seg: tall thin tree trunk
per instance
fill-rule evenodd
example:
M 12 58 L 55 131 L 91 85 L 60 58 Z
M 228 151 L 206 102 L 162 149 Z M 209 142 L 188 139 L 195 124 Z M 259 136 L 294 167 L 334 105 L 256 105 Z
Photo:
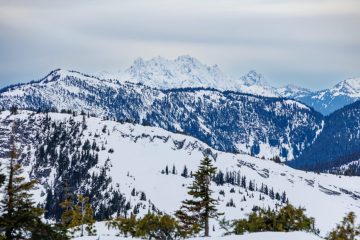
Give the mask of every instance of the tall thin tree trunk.
M 85 213 L 84 208 L 84 201 L 82 201 L 81 204 L 81 236 L 84 236 L 84 211 Z
M 209 237 L 209 218 L 207 214 L 205 217 L 205 237 Z
M 205 208 L 205 237 L 209 237 L 209 202 L 207 202 Z M 206 192 L 206 201 L 209 201 L 210 197 L 210 192 L 209 194 L 210 189 L 209 187 L 210 183 L 210 179 L 207 177 L 205 192 Z

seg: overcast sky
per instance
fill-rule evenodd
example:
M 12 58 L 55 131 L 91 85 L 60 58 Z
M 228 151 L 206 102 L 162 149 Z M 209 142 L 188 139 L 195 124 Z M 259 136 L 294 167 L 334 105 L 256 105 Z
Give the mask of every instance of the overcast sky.
M 94 0 L 60 1 L 38 0 L 0 0 L 0 87 L 19 82 L 25 82 L 42 77 L 53 69 L 60 68 L 77 70 L 88 74 L 101 70 L 115 72 L 129 67 L 135 58 L 142 57 L 146 59 L 159 56 L 173 59 L 180 55 L 188 54 L 209 65 L 218 64 L 223 71 L 233 76 L 240 76 L 253 69 L 264 74 L 270 83 L 276 86 L 287 84 L 295 84 L 314 89 L 324 89 L 346 78 L 360 76 L 360 0 L 354 0 L 189 0 L 122 0 L 104 1 Z

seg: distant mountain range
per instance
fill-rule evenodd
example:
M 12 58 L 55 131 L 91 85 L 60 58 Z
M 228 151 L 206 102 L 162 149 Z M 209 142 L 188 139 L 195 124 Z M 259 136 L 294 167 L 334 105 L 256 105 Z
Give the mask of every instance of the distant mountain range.
M 73 110 L 79 112 L 83 111 L 101 117 L 106 117 L 120 121 L 133 122 L 160 127 L 173 132 L 181 132 L 197 138 L 218 150 L 232 152 L 242 152 L 261 157 L 270 158 L 278 155 L 284 160 L 291 160 L 296 157 L 307 147 L 311 145 L 323 128 L 323 118 L 321 114 L 301 103 L 291 99 L 258 96 L 229 91 L 222 91 L 206 88 L 183 88 L 160 90 L 140 84 L 100 79 L 72 71 L 56 70 L 51 73 L 40 81 L 7 88 L 0 93 L 0 106 L 9 109 L 15 104 L 18 108 L 35 110 L 40 109 Z
M 360 99 L 360 78 L 354 78 L 345 80 L 337 84 L 332 88 L 319 91 L 312 91 L 308 89 L 292 85 L 288 85 L 284 87 L 276 88 L 269 85 L 262 74 L 260 74 L 253 70 L 241 77 L 237 78 L 232 77 L 223 73 L 217 65 L 209 66 L 190 56 L 187 55 L 178 57 L 174 60 L 169 60 L 161 57 L 157 57 L 149 60 L 144 60 L 141 58 L 136 59 L 131 67 L 122 72 L 115 74 L 111 74 L 106 71 L 94 74 L 101 79 L 116 79 L 122 82 L 128 81 L 135 83 L 140 83 L 155 88 L 161 89 L 184 88 L 195 88 L 199 87 L 210 88 L 221 90 L 230 90 L 257 95 L 273 97 L 283 97 L 292 98 L 303 102 L 325 115 L 327 115 L 336 110 L 359 99 Z
M 169 60 L 159 57 L 146 61 L 138 58 L 132 66 L 123 72 L 113 75 L 103 72 L 95 76 L 59 69 L 53 71 L 43 79 L 29 83 L 9 86 L 0 90 L 0 107 L 8 109 L 15 105 L 23 109 L 38 110 L 69 110 L 90 113 L 96 116 L 108 118 L 123 122 L 130 122 L 159 127 L 171 131 L 193 136 L 217 150 L 235 153 L 246 153 L 254 156 L 268 158 L 279 156 L 282 161 L 294 160 L 293 166 L 302 169 L 328 171 L 338 171 L 344 172 L 348 170 L 348 164 L 356 160 L 360 135 L 356 135 L 360 127 L 356 107 L 357 103 L 343 107 L 357 101 L 360 95 L 360 78 L 348 79 L 327 90 L 316 92 L 295 86 L 276 88 L 269 86 L 262 75 L 252 71 L 237 79 L 224 75 L 217 66 L 210 67 L 189 56 L 181 56 L 174 60 Z M 329 156 L 326 148 L 336 149 L 336 154 Z M 348 109 L 356 113 L 347 118 Z M 331 142 L 330 138 L 336 139 L 340 135 L 338 139 Z M 331 114 L 334 110 L 344 108 Z M 344 136 L 344 132 L 352 134 Z

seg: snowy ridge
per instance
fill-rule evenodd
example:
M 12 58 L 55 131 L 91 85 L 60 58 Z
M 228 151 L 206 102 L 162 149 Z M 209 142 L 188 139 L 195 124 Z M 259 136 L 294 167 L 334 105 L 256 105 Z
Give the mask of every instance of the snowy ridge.
M 294 90 L 292 93 L 290 89 L 288 92 L 283 90 L 284 96 L 293 98 L 303 102 L 317 110 L 325 115 L 327 115 L 339 109 L 360 99 L 360 78 L 352 78 L 343 81 L 337 84 L 332 88 L 314 92 L 303 90 L 298 91 Z
M 330 88 L 329 90 L 333 96 L 347 95 L 348 96 L 352 98 L 360 98 L 360 78 L 352 78 L 343 81 L 334 86 L 331 90 Z
M 188 55 L 184 55 L 172 60 L 166 59 L 162 57 L 156 57 L 149 60 L 145 60 L 141 58 L 136 59 L 132 65 L 126 71 L 113 74 L 104 71 L 96 74 L 99 78 L 110 79 L 118 79 L 122 82 L 127 82 L 140 83 L 155 88 L 162 89 L 185 88 L 196 88 L 200 87 L 205 88 L 212 88 L 220 90 L 226 90 L 239 91 L 239 92 L 272 97 L 279 96 L 274 88 L 270 87 L 261 74 L 259 74 L 255 71 L 251 71 L 247 74 L 239 78 L 232 77 L 222 72 L 218 65 L 209 66 L 202 63 L 197 59 Z
M 94 77 L 74 71 L 68 71 L 59 69 L 55 70 L 41 81 L 46 84 L 50 81 L 63 80 L 68 77 L 91 81 L 92 78 L 97 80 L 95 85 L 99 84 L 113 88 L 117 88 L 118 83 L 124 84 L 128 82 L 145 85 L 155 89 L 166 90 L 180 88 L 206 88 L 217 89 L 223 91 L 231 91 L 269 97 L 282 97 L 291 98 L 305 103 L 325 115 L 327 115 L 344 106 L 360 99 L 360 78 L 353 78 L 345 80 L 337 84 L 332 88 L 319 91 L 312 91 L 308 89 L 293 85 L 289 85 L 278 88 L 269 85 L 263 75 L 253 70 L 240 77 L 234 77 L 224 73 L 220 69 L 218 65 L 209 66 L 200 62 L 198 59 L 188 55 L 184 55 L 172 60 L 167 59 L 159 56 L 148 60 L 140 58 L 136 59 L 132 65 L 124 71 L 120 71 L 114 74 L 105 71 L 101 71 L 94 73 Z M 19 95 L 24 93 L 18 89 L 13 93 Z M 10 89 L 6 87 L 0 93 Z
M 0 106 L 9 109 L 13 104 L 22 109 L 29 109 L 33 110 L 42 109 L 72 110 L 94 114 L 98 116 L 114 118 L 120 121 L 130 121 L 160 127 L 175 132 L 182 132 L 197 138 L 218 150 L 235 152 L 241 151 L 265 158 L 269 158 L 279 155 L 282 160 L 291 160 L 297 156 L 312 143 L 317 134 L 321 129 L 322 116 L 313 110 L 294 100 L 278 98 L 269 98 L 239 93 L 230 91 L 224 92 L 218 90 L 200 88 L 159 90 L 140 84 L 128 83 L 122 83 L 116 80 L 104 80 L 70 71 L 56 70 L 39 82 L 12 87 L 0 93 Z M 262 78 L 253 73 L 248 76 L 248 82 L 263 82 Z
M 321 174 L 309 173 L 293 169 L 270 161 L 258 159 L 245 154 L 234 154 L 217 151 L 196 139 L 185 135 L 171 133 L 159 128 L 107 121 L 96 118 L 85 118 L 86 128 L 80 127 L 84 121 L 82 116 L 73 117 L 67 114 L 52 113 L 48 114 L 36 114 L 24 111 L 17 115 L 11 115 L 7 111 L 0 113 L 1 142 L 4 143 L 8 137 L 12 121 L 16 121 L 21 133 L 18 138 L 26 152 L 22 155 L 23 163 L 26 167 L 26 172 L 40 180 L 41 184 L 36 195 L 37 202 L 45 202 L 48 190 L 54 187 L 62 177 L 71 175 L 59 175 L 59 166 L 63 162 L 40 162 L 34 154 L 39 154 L 39 141 L 45 140 L 48 132 L 54 134 L 51 126 L 57 125 L 61 129 L 76 129 L 74 126 L 79 126 L 74 142 L 81 142 L 79 149 L 83 148 L 86 140 L 103 147 L 98 151 L 98 162 L 87 170 L 89 174 L 100 174 L 103 168 L 110 179 L 108 185 L 100 192 L 103 196 L 118 190 L 131 205 L 129 212 L 138 205 L 139 214 L 144 214 L 153 206 L 162 211 L 172 213 L 179 208 L 181 202 L 186 196 L 187 187 L 193 179 L 180 176 L 185 164 L 189 171 L 195 171 L 204 154 L 210 154 L 211 158 L 215 160 L 214 164 L 223 172 L 230 171 L 237 172 L 256 185 L 256 190 L 252 191 L 236 185 L 227 184 L 221 185 L 212 184 L 216 198 L 220 199 L 219 211 L 225 212 L 226 219 L 236 219 L 244 217 L 249 213 L 254 205 L 265 207 L 269 206 L 273 208 L 280 202 L 258 191 L 263 183 L 276 192 L 285 192 L 291 204 L 305 207 L 308 215 L 316 218 L 316 226 L 323 236 L 338 223 L 346 212 L 353 211 L 360 216 L 360 177 L 343 177 L 327 174 Z M 81 181 L 76 191 L 91 189 L 92 182 L 90 178 Z M 110 200 L 106 196 L 99 199 L 94 199 L 98 212 L 100 204 L 110 204 Z M 0 148 L 0 160 L 6 160 L 7 144 L 2 144 Z M 71 156 L 69 168 L 75 168 L 87 165 L 84 161 L 78 167 Z M 162 173 L 167 165 L 171 171 L 174 165 L 175 173 L 166 174 Z M 216 230 L 212 235 L 217 236 L 221 235 L 216 222 L 212 222 Z M 140 200 L 140 192 L 146 192 L 146 201 Z M 226 206 L 232 198 L 235 207 Z M 50 126 L 49 130 L 41 130 L 46 125 Z M 136 195 L 131 193 L 135 187 Z M 259 200 L 261 194 L 264 200 Z M 69 174 L 66 170 L 62 174 Z M 233 188 L 235 192 L 229 192 Z M 245 195 L 246 201 L 242 201 Z M 225 194 L 221 194 L 222 189 Z
M 310 90 L 306 88 L 302 88 L 298 86 L 294 85 L 286 85 L 286 86 L 278 88 L 277 91 L 278 94 L 283 97 L 292 98 L 296 99 L 299 98 L 306 96 L 307 96 L 312 93 L 311 90 Z
M 94 74 L 101 79 L 116 79 L 123 83 L 126 82 L 140 83 L 158 89 L 189 88 L 212 88 L 220 90 L 228 90 L 257 95 L 271 97 L 284 97 L 291 98 L 302 101 L 317 110 L 326 115 L 342 107 L 355 101 L 360 98 L 360 78 L 354 78 L 345 80 L 339 83 L 332 88 L 319 91 L 312 91 L 308 89 L 293 85 L 288 85 L 283 87 L 277 88 L 270 86 L 266 81 L 263 75 L 253 70 L 240 77 L 234 77 L 223 73 L 217 65 L 211 66 L 202 63 L 197 59 L 188 55 L 184 55 L 172 60 L 161 57 L 156 57 L 149 60 L 145 60 L 141 58 L 136 59 L 132 65 L 127 70 L 118 72 L 114 74 L 104 71 Z

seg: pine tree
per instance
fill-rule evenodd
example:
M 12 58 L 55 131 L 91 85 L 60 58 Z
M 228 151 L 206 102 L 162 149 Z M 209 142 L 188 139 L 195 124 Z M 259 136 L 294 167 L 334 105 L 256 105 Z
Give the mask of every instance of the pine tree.
M 250 191 L 254 191 L 255 189 L 254 190 L 254 185 L 252 181 L 250 179 L 249 184 L 249 189 Z
M 15 144 L 15 133 L 16 125 L 14 124 L 11 137 L 11 141 L 10 160 L 7 169 L 8 169 L 7 180 L 3 199 L 1 201 L 1 210 L 3 214 L 0 219 L 0 227 L 1 231 L 5 232 L 5 239 L 22 239 L 34 232 L 41 222 L 42 209 L 35 207 L 35 202 L 31 199 L 32 197 L 31 190 L 33 190 L 37 182 L 34 180 L 26 181 L 22 174 L 23 171 L 20 164 L 17 162 L 18 154 Z
M 218 213 L 216 208 L 217 200 L 211 197 L 213 192 L 210 188 L 211 180 L 216 172 L 216 167 L 213 166 L 210 159 L 206 156 L 201 162 L 199 167 L 197 171 L 194 175 L 195 179 L 190 187 L 188 193 L 192 198 L 188 200 L 183 201 L 181 208 L 175 213 L 180 222 L 185 235 L 192 235 L 199 232 L 203 227 L 204 231 L 204 236 L 209 236 L 209 219 L 218 217 L 220 214 Z
M 329 240 L 353 240 L 357 239 L 358 238 L 355 238 L 360 236 L 360 226 L 355 226 L 355 221 L 356 217 L 354 212 L 349 212 L 343 219 L 340 225 L 336 225 L 338 226 L 331 232 L 329 234 L 327 238 Z
M 65 199 L 60 205 L 64 210 L 63 214 L 61 216 L 61 223 L 64 228 L 68 229 L 72 229 L 72 233 L 73 235 L 75 231 L 79 230 L 78 226 L 80 225 L 79 220 L 79 215 L 77 215 L 77 211 L 75 209 L 75 205 L 74 200 L 72 195 L 68 193 L 65 193 L 66 197 Z
M 11 105 L 10 112 L 13 116 L 14 115 L 18 114 L 18 107 L 16 105 L 13 105 L 12 107 Z
M 80 219 L 79 223 L 81 226 L 81 236 L 84 236 L 84 226 L 86 223 L 86 230 L 89 236 L 90 235 L 94 235 L 95 231 L 94 230 L 93 225 L 95 222 L 94 218 L 93 217 L 93 211 L 91 205 L 88 203 L 89 199 L 88 197 L 84 197 L 83 195 L 78 195 L 77 200 L 78 200 L 78 204 L 75 206 L 75 210 L 80 217 Z
M 75 204 L 73 197 L 67 193 L 67 198 L 61 203 L 61 207 L 64 208 L 64 212 L 61 217 L 61 221 L 64 227 L 68 229 L 72 229 L 72 235 L 77 231 L 81 231 L 81 236 L 84 236 L 84 225 L 86 225 L 85 229 L 89 235 L 93 235 L 95 232 L 93 225 L 95 221 L 93 217 L 93 211 L 91 206 L 88 202 L 89 198 L 82 195 L 77 195 L 77 203 Z
M 182 174 L 181 175 L 181 176 L 187 178 L 188 176 L 188 170 L 185 164 Z

